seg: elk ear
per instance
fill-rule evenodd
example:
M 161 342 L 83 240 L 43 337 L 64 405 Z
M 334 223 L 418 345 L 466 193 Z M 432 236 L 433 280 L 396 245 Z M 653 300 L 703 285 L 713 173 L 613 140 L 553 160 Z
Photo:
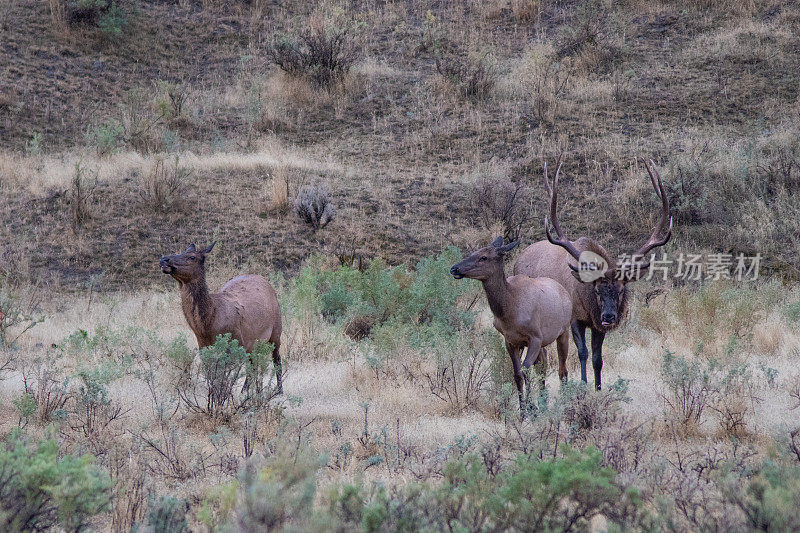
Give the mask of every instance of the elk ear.
M 201 253 L 206 254 L 210 253 L 213 249 L 216 243 L 216 241 L 214 241 L 209 247 L 201 252 Z
M 501 247 L 501 252 L 506 253 L 514 249 L 519 243 L 519 241 L 515 241 L 513 242 L 505 245 Z
M 498 236 L 492 243 L 492 246 L 497 248 L 502 246 L 503 244 L 503 238 L 502 236 Z
M 196 248 L 195 244 L 190 244 L 184 253 L 196 252 Z

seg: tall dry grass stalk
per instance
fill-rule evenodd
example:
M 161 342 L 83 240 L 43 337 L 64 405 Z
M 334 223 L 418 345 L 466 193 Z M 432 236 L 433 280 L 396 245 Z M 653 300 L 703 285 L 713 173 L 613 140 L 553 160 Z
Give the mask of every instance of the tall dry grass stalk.
M 55 35 L 60 35 L 67 31 L 68 25 L 66 10 L 66 4 L 65 0 L 48 0 L 48 5 L 50 14 L 51 24 Z M 6 0 L 11 4 L 12 0 Z
M 278 166 L 272 172 L 267 184 L 267 195 L 268 203 L 267 208 L 269 210 L 281 213 L 286 213 L 289 209 L 289 174 L 287 168 L 282 166 Z

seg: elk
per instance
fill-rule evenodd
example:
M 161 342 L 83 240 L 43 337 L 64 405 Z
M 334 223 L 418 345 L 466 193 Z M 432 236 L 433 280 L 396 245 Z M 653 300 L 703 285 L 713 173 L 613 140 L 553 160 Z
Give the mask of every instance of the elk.
M 249 354 L 258 340 L 269 342 L 274 346 L 272 356 L 275 369 L 278 393 L 282 392 L 281 360 L 279 351 L 282 326 L 280 309 L 276 292 L 264 277 L 257 275 L 240 275 L 229 280 L 218 293 L 210 293 L 205 278 L 205 257 L 214 247 L 215 243 L 205 249 L 199 251 L 193 243 L 181 254 L 165 256 L 160 259 L 160 267 L 162 272 L 171 276 L 177 281 L 181 291 L 182 310 L 188 324 L 194 333 L 200 348 L 213 345 L 219 335 L 229 333 Z M 243 388 L 249 388 L 249 375 Z M 261 383 L 257 383 L 257 390 L 261 390 Z
M 649 261 L 641 262 L 644 257 L 655 248 L 665 245 L 671 237 L 672 225 L 669 202 L 653 160 L 645 165 L 656 193 L 661 202 L 661 212 L 650 237 L 628 260 L 619 265 L 599 243 L 588 237 L 582 237 L 573 242 L 564 236 L 557 218 L 558 182 L 561 164 L 559 164 L 551 187 L 547 174 L 547 165 L 544 163 L 544 178 L 550 198 L 550 223 L 545 217 L 545 228 L 547 239 L 530 245 L 520 255 L 515 264 L 513 271 L 515 275 L 524 274 L 533 277 L 542 276 L 554 279 L 564 286 L 569 293 L 572 304 L 572 336 L 577 349 L 581 367 L 581 379 L 587 383 L 586 368 L 588 353 L 585 337 L 587 327 L 591 329 L 592 361 L 596 389 L 601 390 L 602 346 L 606 334 L 618 327 L 626 312 L 629 295 L 627 285 L 630 281 L 635 281 L 650 265 Z M 551 223 L 556 236 L 551 235 L 550 228 Z
M 524 412 L 522 367 L 528 369 L 535 363 L 540 375 L 543 388 L 546 359 L 545 346 L 557 341 L 559 365 L 559 377 L 564 381 L 567 377 L 566 362 L 569 346 L 569 335 L 572 312 L 572 303 L 566 289 L 554 280 L 545 277 L 533 278 L 522 275 L 517 275 L 507 278 L 504 269 L 504 259 L 506 254 L 518 245 L 518 241 L 503 245 L 502 235 L 489 246 L 479 249 L 451 268 L 450 272 L 456 279 L 467 278 L 481 280 L 491 311 L 494 316 L 494 326 L 503 336 L 513 366 L 514 378 L 519 395 L 520 409 Z M 524 361 L 520 364 L 521 352 L 527 345 L 527 351 Z

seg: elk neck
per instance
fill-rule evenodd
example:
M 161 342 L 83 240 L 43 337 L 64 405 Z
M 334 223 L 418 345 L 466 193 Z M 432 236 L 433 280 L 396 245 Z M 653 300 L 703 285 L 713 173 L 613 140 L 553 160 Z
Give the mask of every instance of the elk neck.
M 502 319 L 509 303 L 510 297 L 510 289 L 501 263 L 500 267 L 488 278 L 482 281 L 490 309 L 495 317 Z
M 185 317 L 190 326 L 197 333 L 202 333 L 211 326 L 216 310 L 205 280 L 205 276 L 201 276 L 191 282 L 185 283 L 181 286 L 181 294 L 182 306 Z

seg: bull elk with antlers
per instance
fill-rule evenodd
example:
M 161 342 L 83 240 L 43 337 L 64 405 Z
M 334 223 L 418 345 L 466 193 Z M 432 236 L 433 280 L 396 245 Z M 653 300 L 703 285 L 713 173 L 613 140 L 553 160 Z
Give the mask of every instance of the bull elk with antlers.
M 587 327 L 591 329 L 592 361 L 596 389 L 601 390 L 602 347 L 606 333 L 617 327 L 625 313 L 629 296 L 627 284 L 649 268 L 650 262 L 642 259 L 655 248 L 662 246 L 669 241 L 672 229 L 669 202 L 653 160 L 646 167 L 655 191 L 661 202 L 661 213 L 649 239 L 623 264 L 617 265 L 616 260 L 598 243 L 589 237 L 582 237 L 573 242 L 564 236 L 557 218 L 558 182 L 561 164 L 559 163 L 551 188 L 544 163 L 544 177 L 550 199 L 550 217 L 545 219 L 546 241 L 539 241 L 527 247 L 520 255 L 514 267 L 514 275 L 524 274 L 533 277 L 548 277 L 556 280 L 569 292 L 572 303 L 572 336 L 578 351 L 581 368 L 581 380 L 587 382 L 586 367 L 588 356 L 585 335 Z M 550 223 L 555 233 L 555 237 L 551 234 Z

